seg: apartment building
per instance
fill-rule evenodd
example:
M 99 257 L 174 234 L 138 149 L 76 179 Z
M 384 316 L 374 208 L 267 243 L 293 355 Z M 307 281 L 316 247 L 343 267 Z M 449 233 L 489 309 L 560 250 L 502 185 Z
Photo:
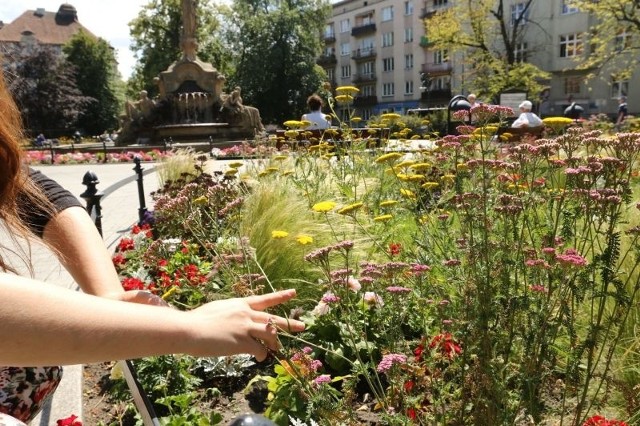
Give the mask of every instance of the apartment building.
M 386 112 L 406 112 L 409 108 L 445 106 L 454 94 L 468 94 L 472 84 L 469 71 L 471 66 L 462 54 L 452 55 L 445 49 L 436 49 L 425 36 L 425 25 L 438 10 L 452 6 L 454 0 L 345 0 L 334 4 L 331 18 L 327 21 L 323 35 L 325 49 L 318 62 L 326 71 L 333 86 L 353 85 L 361 89 L 353 104 L 359 115 L 364 118 Z M 516 56 L 522 60 L 532 63 L 551 74 L 542 93 L 528 94 L 541 115 L 562 115 L 564 108 L 574 101 L 580 104 L 587 114 L 598 113 L 615 114 L 618 104 L 617 100 L 620 95 L 627 95 L 630 112 L 640 111 L 640 74 L 636 72 L 630 78 L 618 79 L 613 71 L 602 69 L 595 78 L 586 78 L 591 71 L 578 70 L 576 60 L 590 54 L 591 47 L 587 36 L 595 18 L 570 6 L 566 0 L 538 0 L 525 12 L 523 1 L 507 0 L 505 5 L 512 19 L 526 12 L 527 21 L 521 42 L 516 46 Z M 618 43 L 625 43 L 625 34 L 620 34 Z M 427 77 L 428 85 L 423 84 L 422 75 Z

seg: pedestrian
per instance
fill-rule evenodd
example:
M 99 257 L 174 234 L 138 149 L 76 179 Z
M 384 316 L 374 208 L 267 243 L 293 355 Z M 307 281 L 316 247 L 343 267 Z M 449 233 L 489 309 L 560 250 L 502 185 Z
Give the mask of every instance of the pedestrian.
M 618 111 L 615 126 L 616 131 L 620 131 L 623 123 L 627 115 L 628 115 L 627 100 L 626 96 L 620 96 L 618 99 L 619 104 L 618 107 Z

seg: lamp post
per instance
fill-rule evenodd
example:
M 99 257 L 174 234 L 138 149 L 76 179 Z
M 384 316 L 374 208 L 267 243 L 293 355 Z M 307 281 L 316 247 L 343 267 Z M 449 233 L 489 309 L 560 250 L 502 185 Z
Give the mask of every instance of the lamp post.
M 449 101 L 447 109 L 447 135 L 456 133 L 452 128 L 451 117 L 451 111 L 458 111 L 463 110 L 470 111 L 471 105 L 468 100 L 464 95 L 456 95 Z

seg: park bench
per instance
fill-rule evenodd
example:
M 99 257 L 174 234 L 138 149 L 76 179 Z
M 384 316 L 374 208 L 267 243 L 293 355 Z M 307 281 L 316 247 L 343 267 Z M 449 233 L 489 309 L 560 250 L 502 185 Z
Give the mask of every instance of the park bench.
M 533 137 L 533 139 L 537 139 L 542 137 L 544 126 L 539 126 L 535 127 L 521 127 L 517 128 L 507 127 L 502 127 L 498 129 L 497 134 L 500 142 L 505 143 L 515 143 L 519 142 L 525 138 L 529 137 Z

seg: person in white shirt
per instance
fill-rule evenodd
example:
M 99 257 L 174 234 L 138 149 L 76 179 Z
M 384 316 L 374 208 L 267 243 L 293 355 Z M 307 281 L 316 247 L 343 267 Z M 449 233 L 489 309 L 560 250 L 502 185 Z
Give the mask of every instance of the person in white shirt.
M 521 114 L 511 125 L 512 128 L 529 127 L 538 127 L 543 125 L 542 120 L 535 113 L 531 112 L 532 107 L 532 103 L 528 100 L 524 100 L 519 106 Z
M 307 121 L 312 123 L 306 128 L 310 130 L 317 129 L 326 129 L 331 127 L 331 122 L 328 120 L 326 115 L 321 111 L 323 104 L 322 98 L 316 94 L 312 94 L 307 100 L 307 104 L 310 112 L 302 116 L 301 121 Z

